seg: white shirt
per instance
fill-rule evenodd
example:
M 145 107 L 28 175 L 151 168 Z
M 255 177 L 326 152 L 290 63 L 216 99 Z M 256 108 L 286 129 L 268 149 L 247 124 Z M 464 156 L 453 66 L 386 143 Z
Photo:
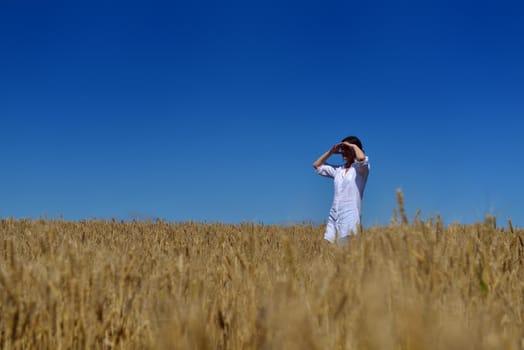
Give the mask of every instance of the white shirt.
M 317 167 L 316 172 L 320 175 L 334 179 L 334 196 L 328 222 L 326 227 L 325 238 L 333 243 L 337 238 L 337 230 L 339 238 L 345 237 L 358 231 L 358 226 L 361 216 L 361 204 L 370 168 L 368 157 L 363 160 L 354 162 L 347 171 L 343 165 L 337 166 L 326 164 Z

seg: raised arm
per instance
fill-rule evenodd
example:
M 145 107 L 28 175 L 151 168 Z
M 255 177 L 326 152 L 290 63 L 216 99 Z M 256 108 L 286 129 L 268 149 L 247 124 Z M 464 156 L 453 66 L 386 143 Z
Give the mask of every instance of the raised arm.
M 343 142 L 343 144 L 347 146 L 352 148 L 354 152 L 355 156 L 355 158 L 357 161 L 361 161 L 365 160 L 365 156 L 366 157 L 364 153 L 357 145 L 349 143 L 350 142 Z
M 327 161 L 328 158 L 333 154 L 337 154 L 341 153 L 339 151 L 340 144 L 336 144 L 329 150 L 323 154 L 313 163 L 313 167 L 316 169 Z

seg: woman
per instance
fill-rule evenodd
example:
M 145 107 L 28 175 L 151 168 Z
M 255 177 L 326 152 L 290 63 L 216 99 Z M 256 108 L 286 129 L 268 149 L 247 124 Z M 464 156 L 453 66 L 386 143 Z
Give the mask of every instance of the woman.
M 319 175 L 328 177 L 334 179 L 334 197 L 327 224 L 324 238 L 330 242 L 348 243 L 351 235 L 357 233 L 361 218 L 361 203 L 370 168 L 368 158 L 364 153 L 361 141 L 355 136 L 350 136 L 343 139 L 342 142 L 335 145 L 316 160 L 313 165 Z M 334 154 L 341 154 L 345 164 L 340 166 L 333 166 L 325 163 L 329 157 Z

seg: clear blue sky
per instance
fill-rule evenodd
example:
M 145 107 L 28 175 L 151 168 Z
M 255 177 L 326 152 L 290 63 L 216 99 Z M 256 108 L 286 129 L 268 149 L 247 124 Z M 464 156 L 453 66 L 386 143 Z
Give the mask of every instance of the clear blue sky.
M 396 204 L 396 188 L 402 188 L 410 217 L 420 208 L 423 219 L 440 213 L 446 222 L 480 222 L 486 214 L 496 215 L 502 224 L 510 217 L 516 226 L 524 226 L 523 142 L 524 92 L 524 3 L 520 1 L 193 1 L 34 1 L 4 0 L 0 2 L 0 165 L 0 217 L 63 218 L 72 220 L 114 217 L 120 219 L 162 218 L 171 221 L 290 223 L 308 221 L 322 223 L 327 217 L 332 198 L 332 182 L 315 174 L 311 164 L 318 156 L 347 135 L 359 135 L 372 165 L 363 204 L 364 225 L 388 224 Z

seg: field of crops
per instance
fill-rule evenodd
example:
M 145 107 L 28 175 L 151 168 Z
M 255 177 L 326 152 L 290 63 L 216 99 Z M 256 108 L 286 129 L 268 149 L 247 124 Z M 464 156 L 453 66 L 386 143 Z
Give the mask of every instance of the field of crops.
M 493 218 L 479 224 L 443 226 L 439 219 L 410 221 L 402 214 L 388 226 L 366 228 L 347 246 L 330 245 L 322 240 L 323 228 L 309 225 L 277 226 L 248 223 L 233 225 L 210 223 L 125 222 L 96 220 L 73 222 L 57 220 L 0 220 L 0 349 L 378 349 L 476 349 L 524 349 L 524 231 L 513 227 L 498 228 Z

